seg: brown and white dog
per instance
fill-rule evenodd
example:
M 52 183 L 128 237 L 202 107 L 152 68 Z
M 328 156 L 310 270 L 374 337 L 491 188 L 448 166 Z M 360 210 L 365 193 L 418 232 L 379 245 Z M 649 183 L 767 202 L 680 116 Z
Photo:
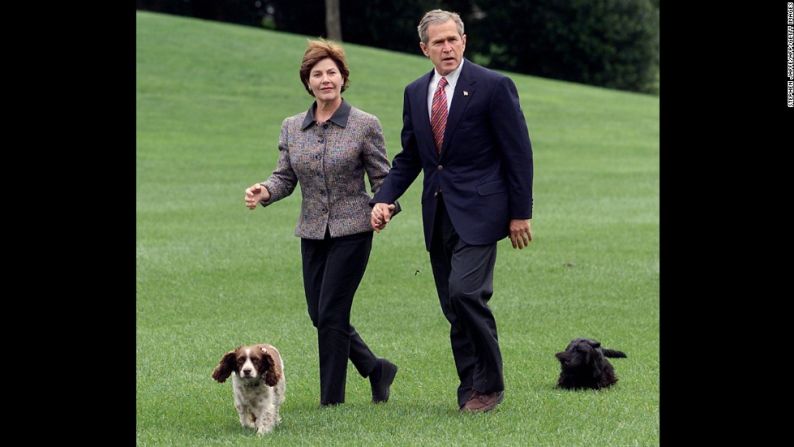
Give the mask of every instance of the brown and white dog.
M 274 346 L 267 344 L 257 344 L 248 346 L 240 346 L 224 355 L 212 374 L 213 379 L 223 384 L 231 374 L 235 406 L 242 426 L 255 429 L 258 435 L 269 433 L 280 422 L 279 409 L 285 398 L 285 380 L 283 372 L 283 361 L 278 350 Z

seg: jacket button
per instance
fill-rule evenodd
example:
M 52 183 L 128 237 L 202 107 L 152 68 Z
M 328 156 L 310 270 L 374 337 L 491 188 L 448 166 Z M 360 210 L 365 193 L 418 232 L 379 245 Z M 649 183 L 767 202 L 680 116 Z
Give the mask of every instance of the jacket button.
M 443 170 L 443 165 L 438 165 L 437 168 L 438 172 L 439 171 Z

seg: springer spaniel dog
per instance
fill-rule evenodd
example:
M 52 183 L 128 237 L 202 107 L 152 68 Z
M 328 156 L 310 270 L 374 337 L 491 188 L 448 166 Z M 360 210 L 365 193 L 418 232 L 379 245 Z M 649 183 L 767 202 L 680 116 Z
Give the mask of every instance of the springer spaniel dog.
M 594 389 L 607 388 L 618 381 L 613 367 L 606 357 L 625 358 L 626 354 L 620 351 L 602 348 L 600 342 L 591 339 L 577 338 L 570 342 L 565 351 L 554 354 L 561 364 L 561 371 L 558 381 L 558 387 L 568 389 L 590 388 Z
M 213 379 L 221 383 L 225 382 L 228 377 L 232 374 L 232 384 L 235 406 L 242 426 L 255 429 L 258 435 L 263 435 L 270 432 L 280 422 L 279 409 L 285 398 L 285 380 L 283 372 L 283 361 L 278 350 L 274 346 L 267 344 L 257 344 L 248 346 L 240 346 L 224 355 L 212 374 Z

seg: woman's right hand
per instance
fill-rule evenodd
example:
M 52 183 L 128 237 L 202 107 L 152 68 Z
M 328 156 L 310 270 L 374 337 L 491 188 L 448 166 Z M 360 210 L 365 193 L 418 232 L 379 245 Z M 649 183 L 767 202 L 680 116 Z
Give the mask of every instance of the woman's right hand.
M 386 224 L 390 221 L 395 209 L 395 204 L 376 203 L 371 212 L 371 228 L 378 233 L 385 228 Z
M 270 195 L 267 189 L 259 183 L 256 183 L 245 190 L 245 203 L 248 208 L 252 210 L 256 208 L 257 204 L 261 201 L 266 201 L 270 199 Z

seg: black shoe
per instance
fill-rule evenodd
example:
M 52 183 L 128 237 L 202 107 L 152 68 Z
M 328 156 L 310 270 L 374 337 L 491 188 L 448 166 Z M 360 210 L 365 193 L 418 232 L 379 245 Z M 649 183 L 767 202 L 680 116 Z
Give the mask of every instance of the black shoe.
M 372 393 L 372 400 L 374 403 L 387 402 L 389 398 L 390 390 L 390 386 L 393 382 L 397 372 L 398 367 L 385 359 L 378 359 L 378 364 L 369 376 Z

